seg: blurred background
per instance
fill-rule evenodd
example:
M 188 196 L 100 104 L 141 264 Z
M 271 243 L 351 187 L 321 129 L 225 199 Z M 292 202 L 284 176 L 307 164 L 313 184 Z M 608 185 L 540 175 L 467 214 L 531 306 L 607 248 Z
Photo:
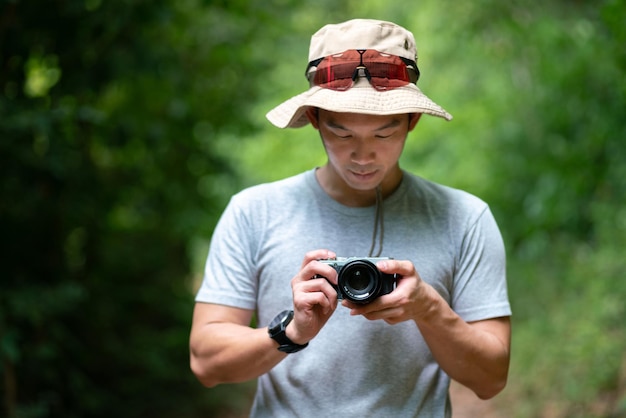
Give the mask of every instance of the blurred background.
M 543 0 L 449 2 L 438 0 L 406 2 L 303 0 L 106 0 L 56 0 L 48 2 L 5 0 L 0 2 L 0 386 L 0 417 L 230 417 L 246 415 L 254 383 L 205 389 L 193 378 L 188 365 L 188 338 L 194 294 L 200 280 L 212 230 L 230 195 L 246 186 L 285 177 L 324 163 L 324 154 L 317 133 L 310 128 L 283 131 L 273 127 L 263 117 L 270 108 L 309 87 L 304 77 L 310 36 L 323 25 L 358 17 L 392 20 L 413 31 L 418 43 L 421 89 L 455 116 L 452 122 L 423 117 L 407 143 L 402 162 L 404 168 L 432 180 L 469 191 L 490 203 L 504 236 L 508 252 L 509 292 L 514 311 L 512 363 L 508 387 L 493 401 L 494 417 L 626 417 L 626 79 L 626 3 L 621 0 Z

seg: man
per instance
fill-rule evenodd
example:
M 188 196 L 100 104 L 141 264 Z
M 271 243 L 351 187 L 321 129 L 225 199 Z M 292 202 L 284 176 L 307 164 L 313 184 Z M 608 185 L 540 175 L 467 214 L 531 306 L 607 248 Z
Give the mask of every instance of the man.
M 330 416 L 349 417 L 377 416 L 451 416 L 448 389 L 451 377 L 486 399 L 496 395 L 506 384 L 509 360 L 510 330 L 504 250 L 499 230 L 486 204 L 472 195 L 433 183 L 403 171 L 398 162 L 408 133 L 414 129 L 423 113 L 451 120 L 451 116 L 415 87 L 419 74 L 414 36 L 405 29 L 388 21 L 355 20 L 326 26 L 312 36 L 307 73 L 311 88 L 275 108 L 266 116 L 276 127 L 299 127 L 310 123 L 319 132 L 329 160 L 324 166 L 284 180 L 247 189 L 233 197 L 214 232 L 203 283 L 197 295 L 190 341 L 192 370 L 205 386 L 259 379 L 252 417 Z M 360 300 L 362 278 L 384 282 L 387 290 L 375 294 L 373 300 Z M 340 257 L 356 257 L 363 266 L 341 277 L 350 260 Z M 257 328 L 248 326 L 256 314 Z M 376 267 L 368 272 L 368 261 Z

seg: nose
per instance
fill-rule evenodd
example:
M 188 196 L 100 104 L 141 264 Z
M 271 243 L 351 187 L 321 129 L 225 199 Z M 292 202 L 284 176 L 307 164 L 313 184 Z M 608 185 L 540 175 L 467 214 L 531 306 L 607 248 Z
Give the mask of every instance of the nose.
M 376 154 L 375 150 L 367 141 L 363 140 L 355 141 L 354 149 L 352 150 L 351 157 L 352 162 L 361 165 L 366 165 L 371 163 L 375 161 Z

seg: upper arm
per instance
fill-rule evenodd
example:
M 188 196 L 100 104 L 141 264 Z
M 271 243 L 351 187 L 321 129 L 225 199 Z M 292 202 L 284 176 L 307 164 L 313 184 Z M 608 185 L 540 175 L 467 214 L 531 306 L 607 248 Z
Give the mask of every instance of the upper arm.
M 468 324 L 473 328 L 486 333 L 490 334 L 498 340 L 499 340 L 505 350 L 507 357 L 510 351 L 511 329 L 511 324 L 509 315 L 501 317 L 471 322 Z
M 208 303 L 197 302 L 194 308 L 190 338 L 190 347 L 192 356 L 205 353 L 208 348 L 209 352 L 216 348 L 215 343 L 222 340 L 219 338 L 206 338 L 210 336 L 214 337 L 226 329 L 233 331 L 233 327 L 239 330 L 249 330 L 250 322 L 254 311 L 223 305 Z M 227 335 L 233 335 L 232 332 L 226 331 Z
M 267 371 L 267 366 L 263 363 L 251 367 L 252 362 L 260 357 L 258 353 L 267 350 L 263 344 L 274 343 L 263 330 L 254 329 L 249 326 L 254 311 L 216 304 L 197 302 L 194 309 L 190 339 L 190 366 L 192 371 L 201 382 L 208 387 L 212 387 L 220 383 L 245 381 L 254 378 Z
M 197 329 L 209 324 L 218 323 L 229 323 L 247 326 L 250 324 L 254 311 L 245 309 L 222 305 L 209 303 L 197 302 L 194 308 L 192 324 L 192 329 Z

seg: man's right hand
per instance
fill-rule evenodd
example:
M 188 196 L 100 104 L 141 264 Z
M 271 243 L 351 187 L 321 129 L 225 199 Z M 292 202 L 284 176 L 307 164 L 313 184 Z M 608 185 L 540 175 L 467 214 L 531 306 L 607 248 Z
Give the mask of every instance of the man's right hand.
M 334 268 L 317 260 L 335 258 L 336 254 L 330 250 L 321 249 L 308 252 L 305 256 L 300 271 L 291 281 L 293 297 L 294 313 L 294 318 L 286 330 L 287 337 L 295 343 L 300 344 L 306 344 L 315 337 L 326 323 L 335 310 L 338 304 L 337 292 L 330 283 L 337 285 L 337 273 Z

